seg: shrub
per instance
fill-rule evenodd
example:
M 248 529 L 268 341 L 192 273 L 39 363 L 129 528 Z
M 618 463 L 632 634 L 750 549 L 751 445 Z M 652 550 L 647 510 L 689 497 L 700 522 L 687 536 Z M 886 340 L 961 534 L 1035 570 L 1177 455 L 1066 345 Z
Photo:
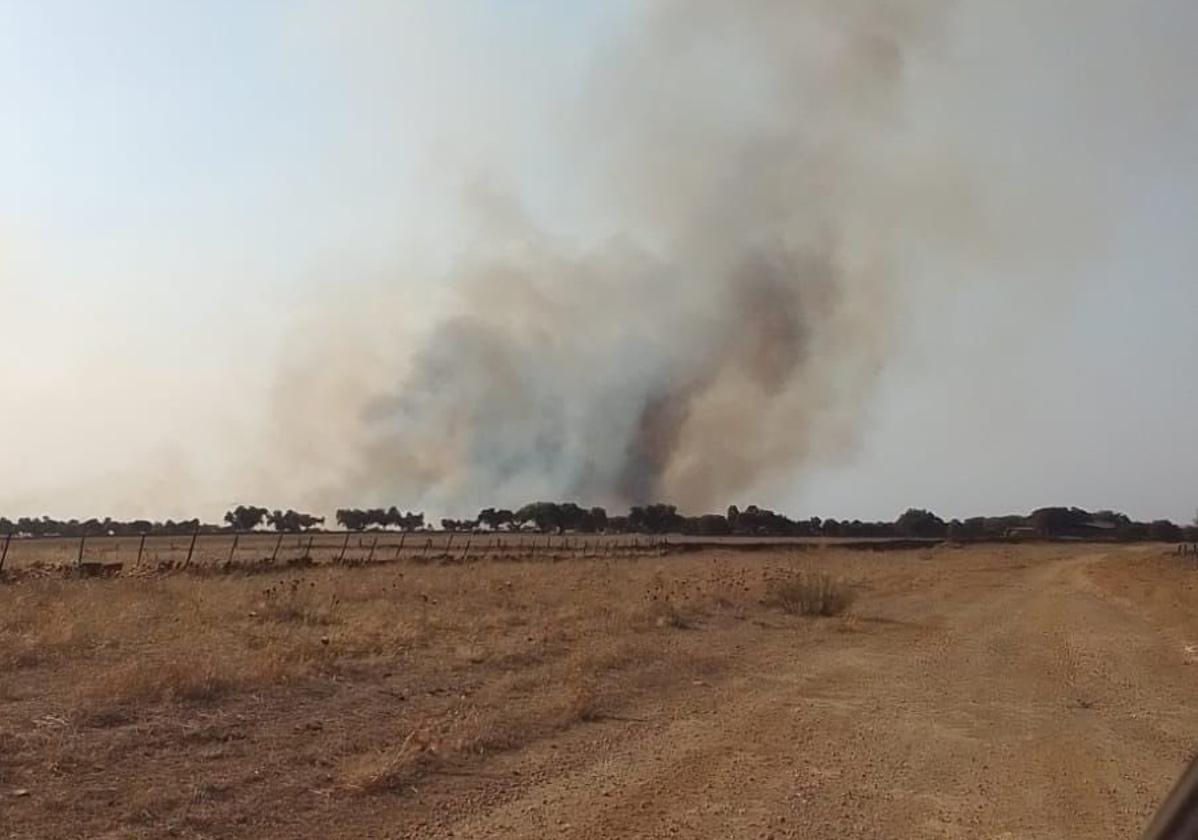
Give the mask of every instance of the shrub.
M 773 577 L 766 582 L 766 604 L 776 606 L 790 614 L 818 616 L 834 616 L 843 613 L 853 602 L 855 595 L 850 585 L 843 580 L 825 572 L 814 572 L 792 571 Z

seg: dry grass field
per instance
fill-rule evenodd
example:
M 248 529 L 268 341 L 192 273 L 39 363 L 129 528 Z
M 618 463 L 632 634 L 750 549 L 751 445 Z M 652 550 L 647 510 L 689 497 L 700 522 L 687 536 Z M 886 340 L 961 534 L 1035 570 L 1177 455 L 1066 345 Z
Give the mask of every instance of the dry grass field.
M 0 838 L 387 838 L 1128 837 L 1140 829 L 1191 753 L 1198 722 L 1198 571 L 1160 547 L 1023 545 L 880 552 L 709 549 L 665 556 L 611 552 L 564 561 L 488 559 L 280 568 L 222 574 L 156 573 L 87 580 L 25 574 L 0 587 Z

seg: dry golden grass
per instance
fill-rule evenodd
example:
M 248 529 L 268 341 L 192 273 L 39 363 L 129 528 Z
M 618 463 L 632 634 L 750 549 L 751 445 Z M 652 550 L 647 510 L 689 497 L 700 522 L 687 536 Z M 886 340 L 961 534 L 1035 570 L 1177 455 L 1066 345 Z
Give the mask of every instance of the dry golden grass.
M 623 714 L 632 698 L 703 673 L 711 654 L 701 637 L 761 609 L 770 579 L 760 558 L 722 552 L 680 556 L 573 560 L 559 563 L 486 561 L 466 564 L 418 564 L 292 569 L 269 574 L 175 574 L 88 580 L 30 577 L 0 587 L 0 774 L 11 787 L 37 786 L 69 802 L 89 786 L 120 789 L 125 824 L 148 826 L 140 836 L 163 836 L 164 826 L 188 834 L 197 809 L 221 813 L 234 802 L 248 814 L 266 807 L 254 797 L 263 762 L 280 762 L 273 772 L 302 778 L 297 795 L 402 795 L 431 772 L 449 770 Z M 24 820 L 41 820 L 43 837 L 93 823 L 49 806 Z M 173 792 L 156 798 L 144 794 L 163 787 Z M 186 795 L 197 784 L 208 793 Z
M 766 603 L 780 608 L 790 614 L 827 617 L 843 614 L 854 602 L 854 592 L 851 586 L 839 576 L 823 571 L 788 570 L 774 574 L 766 584 Z
M 588 560 L 563 564 L 485 563 L 457 567 L 404 565 L 356 569 L 316 568 L 288 575 L 173 576 L 106 580 L 33 579 L 0 588 L 0 666 L 12 676 L 5 690 L 26 670 L 70 673 L 72 712 L 177 702 L 205 702 L 241 692 L 370 669 L 379 660 L 413 656 L 441 658 L 464 668 L 527 665 L 587 648 L 598 663 L 610 656 L 606 643 L 635 633 L 691 627 L 706 616 L 744 607 L 753 600 L 742 571 L 704 563 L 702 575 L 671 573 L 670 562 Z M 578 661 L 566 664 L 581 674 Z

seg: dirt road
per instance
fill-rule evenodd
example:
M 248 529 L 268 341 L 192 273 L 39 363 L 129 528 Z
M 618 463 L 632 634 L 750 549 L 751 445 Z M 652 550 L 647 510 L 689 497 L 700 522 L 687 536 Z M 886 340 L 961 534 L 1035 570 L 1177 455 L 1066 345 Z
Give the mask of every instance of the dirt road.
M 1138 552 L 1097 552 L 1042 560 L 1017 553 L 950 568 L 945 557 L 903 570 L 904 579 L 875 580 L 861 618 L 837 629 L 798 637 L 786 628 L 755 627 L 700 644 L 730 645 L 737 664 L 720 681 L 691 680 L 677 694 L 645 701 L 623 721 L 607 721 L 492 763 L 477 777 L 448 780 L 419 795 L 428 823 L 407 828 L 411 836 L 604 838 L 903 837 L 1096 838 L 1136 837 L 1198 741 L 1198 668 L 1186 646 L 1198 641 L 1193 589 L 1180 577 L 1158 574 L 1162 562 Z M 388 836 L 386 808 L 346 832 Z

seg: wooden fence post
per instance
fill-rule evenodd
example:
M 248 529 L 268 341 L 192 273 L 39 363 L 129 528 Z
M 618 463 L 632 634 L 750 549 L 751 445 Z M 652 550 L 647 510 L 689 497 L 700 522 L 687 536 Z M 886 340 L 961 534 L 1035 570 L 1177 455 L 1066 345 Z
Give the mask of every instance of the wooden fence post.
M 199 533 L 199 528 L 197 527 L 193 533 L 190 542 L 187 556 L 183 568 L 188 568 L 192 560 Z
M 463 562 L 466 560 L 469 553 L 473 537 L 472 533 L 468 538 L 467 542 L 464 548 L 463 554 L 461 559 Z
M 83 562 L 85 544 L 87 535 L 83 533 L 80 538 L 79 550 L 77 560 L 77 567 L 81 567 Z
M 395 556 L 395 560 L 399 560 L 403 549 L 407 531 L 403 531 L 405 532 L 401 532 L 401 538 L 396 548 Z
M 135 564 L 135 569 L 140 567 L 143 556 L 146 539 L 146 533 L 140 534 L 139 547 Z
M 275 562 L 283 540 L 283 532 L 279 532 L 271 557 L 271 564 Z
M 427 559 L 431 550 L 432 539 L 431 536 L 426 539 L 426 544 L 424 548 L 423 557 L 425 559 Z
M 234 556 L 239 543 L 239 534 L 235 533 L 227 561 L 227 565 L 231 565 L 234 559 Z
M 455 533 L 451 530 L 448 534 L 448 538 L 447 543 L 445 549 L 445 554 L 448 556 L 452 548 L 453 541 Z
M 308 559 L 312 559 L 312 549 L 314 541 L 314 536 L 310 534 L 308 541 L 307 546 L 305 550 L 305 555 Z
M 376 535 L 371 545 L 367 559 L 367 564 L 372 563 L 374 558 L 376 549 L 379 541 L 379 537 L 380 536 Z
M 347 529 L 343 544 L 336 562 L 343 563 L 350 539 L 350 533 Z
M 2 572 L 5 564 L 12 538 L 12 534 L 10 531 L 6 537 L 2 551 L 0 551 L 0 572 Z

